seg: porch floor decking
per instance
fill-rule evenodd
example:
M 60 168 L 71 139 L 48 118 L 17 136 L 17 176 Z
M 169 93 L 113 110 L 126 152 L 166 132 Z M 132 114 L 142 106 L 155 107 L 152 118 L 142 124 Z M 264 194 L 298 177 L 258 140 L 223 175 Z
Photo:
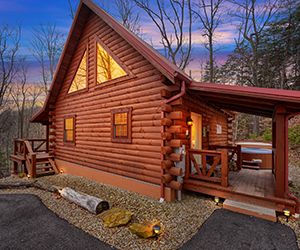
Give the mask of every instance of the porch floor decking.
M 295 201 L 285 198 L 279 198 L 275 196 L 275 182 L 273 174 L 270 170 L 260 170 L 246 169 L 242 169 L 237 171 L 229 171 L 229 187 L 224 187 L 217 183 L 210 182 L 201 180 L 191 179 L 184 179 L 183 185 L 183 189 L 194 191 L 214 196 L 218 196 L 222 198 L 229 199 L 274 209 L 277 211 L 282 211 L 283 208 L 287 207 L 295 206 Z
M 265 197 L 270 198 L 275 197 L 275 181 L 271 170 L 259 170 L 243 169 L 239 171 L 233 171 L 229 173 L 229 182 L 230 186 L 229 187 L 232 191 L 261 197 Z

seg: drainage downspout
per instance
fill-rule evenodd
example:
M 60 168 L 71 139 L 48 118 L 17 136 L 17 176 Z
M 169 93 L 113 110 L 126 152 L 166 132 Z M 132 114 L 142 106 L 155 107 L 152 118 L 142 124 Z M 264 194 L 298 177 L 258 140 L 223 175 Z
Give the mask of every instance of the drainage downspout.
M 182 81 L 181 84 L 181 92 L 178 94 L 174 96 L 169 99 L 164 100 L 162 104 L 166 104 L 170 102 L 174 101 L 174 100 L 179 98 L 185 94 L 185 81 Z M 164 183 L 161 182 L 161 195 L 160 202 L 163 202 L 164 200 Z M 165 169 L 161 168 L 161 176 L 165 175 L 164 174 L 164 170 Z M 162 124 L 161 129 L 161 133 L 164 133 L 164 127 Z M 164 118 L 164 111 L 161 111 L 161 118 Z M 161 140 L 161 147 L 164 147 L 164 140 Z M 164 156 L 165 155 L 161 154 L 161 161 L 164 161 Z
M 295 217 L 298 218 L 299 216 L 299 200 L 293 195 L 289 192 L 288 181 L 288 122 L 290 118 L 300 114 L 300 112 L 298 113 L 290 114 L 285 117 L 285 194 L 289 197 L 295 200 L 296 204 L 296 206 Z

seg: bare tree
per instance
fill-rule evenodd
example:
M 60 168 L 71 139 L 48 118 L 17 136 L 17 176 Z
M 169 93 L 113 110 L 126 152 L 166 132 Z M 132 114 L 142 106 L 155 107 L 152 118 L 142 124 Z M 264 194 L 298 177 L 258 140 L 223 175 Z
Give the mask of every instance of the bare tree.
M 192 47 L 192 23 L 193 19 L 192 15 L 191 2 L 190 0 L 156 0 L 154 4 L 150 5 L 148 0 L 134 0 L 137 6 L 143 9 L 148 15 L 152 20 L 158 29 L 161 35 L 161 42 L 164 47 L 165 51 L 165 56 L 171 60 L 172 62 L 183 70 L 188 66 L 192 59 L 191 57 Z M 154 9 L 156 5 L 157 9 Z
M 136 3 L 132 0 L 114 0 L 114 2 L 115 8 L 117 12 L 116 16 L 119 21 L 123 24 L 123 26 L 130 30 L 134 33 L 139 36 L 143 35 L 141 28 L 140 19 L 140 12 L 135 12 Z
M 29 50 L 39 63 L 41 67 L 42 82 L 44 89 L 45 94 L 47 95 L 48 87 L 52 80 L 54 76 L 55 71 L 60 55 L 64 45 L 64 35 L 56 26 L 56 24 L 52 25 L 49 21 L 46 26 L 40 22 L 38 28 L 32 28 L 32 34 L 33 38 L 30 41 L 31 47 L 29 47 Z
M 200 0 L 194 5 L 199 9 L 196 11 L 194 10 L 193 12 L 200 21 L 203 27 L 203 36 L 207 38 L 207 40 L 205 43 L 205 47 L 209 52 L 209 82 L 213 82 L 214 74 L 214 64 L 215 60 L 214 53 L 221 48 L 215 48 L 214 46 L 216 34 L 216 30 L 222 22 L 222 4 L 227 0 Z
M 79 2 L 77 0 L 77 2 L 74 6 L 71 4 L 71 0 L 68 0 L 69 5 L 68 8 L 70 12 L 69 15 L 73 20 L 75 17 L 75 16 L 78 6 Z
M 241 54 L 247 63 L 251 70 L 251 78 L 249 82 L 252 86 L 259 87 L 258 77 L 259 65 L 259 56 L 258 49 L 262 42 L 262 33 L 278 9 L 278 1 L 267 0 L 260 4 L 257 0 L 245 0 L 241 1 L 235 0 L 230 1 L 236 6 L 236 10 L 232 14 L 239 22 L 237 26 L 238 30 L 238 37 L 235 41 L 237 51 Z M 253 116 L 254 125 L 253 128 L 253 134 L 259 134 L 259 120 L 257 116 Z
M 4 102 L 7 96 L 7 92 L 15 76 L 18 71 L 18 52 L 20 47 L 21 37 L 21 22 L 15 27 L 11 26 L 7 23 L 3 23 L 2 27 L 0 29 L 0 110 L 3 108 Z
M 18 74 L 18 78 L 12 85 L 10 89 L 10 94 L 13 99 L 18 111 L 18 138 L 24 138 L 24 132 L 23 134 L 24 128 L 24 117 L 25 111 L 24 113 L 26 100 L 27 87 L 26 82 L 27 84 L 27 74 L 29 66 L 29 64 L 25 64 L 25 58 L 22 63 L 23 63 L 21 67 L 20 71 Z

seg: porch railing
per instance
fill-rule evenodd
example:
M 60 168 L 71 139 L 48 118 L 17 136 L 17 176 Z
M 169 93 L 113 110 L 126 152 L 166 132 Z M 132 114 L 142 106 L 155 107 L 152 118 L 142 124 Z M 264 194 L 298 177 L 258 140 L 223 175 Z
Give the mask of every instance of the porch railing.
M 228 187 L 229 183 L 228 182 L 228 149 L 223 149 L 216 151 L 212 150 L 208 150 L 188 149 L 187 152 L 187 161 L 185 179 L 189 179 L 191 178 L 221 183 L 221 186 Z M 216 168 L 221 163 L 221 178 L 211 176 Z M 207 160 L 207 156 L 213 157 L 213 161 L 211 166 L 209 170 L 207 169 L 206 164 Z M 202 155 L 202 163 L 200 167 L 196 160 L 194 155 Z M 197 174 L 191 174 L 191 163 L 192 161 L 197 172 Z
M 25 141 L 29 141 L 28 142 L 32 150 L 37 153 L 40 152 L 46 152 L 48 151 L 46 145 L 47 140 L 45 139 L 14 139 L 14 154 L 17 155 L 23 156 L 25 159 Z M 43 147 L 44 145 L 44 149 Z
M 240 170 L 241 170 L 242 166 L 242 158 L 241 149 L 241 145 L 233 146 L 225 145 L 227 146 L 221 145 L 213 145 L 209 147 L 212 150 L 225 149 L 229 150 L 227 151 L 232 153 L 231 154 L 228 158 L 228 163 L 230 162 L 235 154 L 237 155 L 236 164 L 237 162 L 237 169 Z

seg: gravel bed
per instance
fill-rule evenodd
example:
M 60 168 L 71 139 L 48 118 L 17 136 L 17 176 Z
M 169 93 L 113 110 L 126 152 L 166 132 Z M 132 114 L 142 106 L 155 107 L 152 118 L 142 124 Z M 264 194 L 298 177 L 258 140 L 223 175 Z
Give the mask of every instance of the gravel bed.
M 214 202 L 211 197 L 206 197 L 195 193 L 189 192 L 182 194 L 182 201 L 176 201 L 159 203 L 159 200 L 122 189 L 100 183 L 86 178 L 65 174 L 54 175 L 56 176 L 39 177 L 38 180 L 47 183 L 63 187 L 68 187 L 100 198 L 109 202 L 111 208 L 116 207 L 126 209 L 134 213 L 131 220 L 128 225 L 115 228 L 104 228 L 102 220 L 97 216 L 90 213 L 84 209 L 61 198 L 57 195 L 49 192 L 34 188 L 4 189 L 0 190 L 0 194 L 20 193 L 36 194 L 46 206 L 60 217 L 67 220 L 71 224 L 81 229 L 102 241 L 121 249 L 178 249 L 196 233 L 203 223 L 207 220 L 214 210 L 219 208 Z M 162 224 L 164 231 L 156 242 L 154 238 L 142 239 L 130 232 L 129 227 L 132 223 L 150 221 L 158 221 Z M 16 177 L 3 178 L 0 181 L 19 181 L 20 179 Z
M 116 207 L 126 209 L 134 213 L 130 222 L 125 226 L 114 228 L 105 228 L 101 219 L 82 208 L 65 200 L 57 195 L 49 192 L 34 188 L 4 189 L 0 190 L 0 194 L 20 193 L 36 194 L 46 206 L 60 217 L 66 220 L 71 224 L 81 229 L 102 241 L 121 249 L 178 249 L 196 233 L 201 226 L 209 217 L 215 209 L 220 209 L 215 204 L 211 197 L 191 192 L 182 193 L 182 201 L 176 201 L 159 203 L 159 200 L 122 189 L 107 185 L 85 178 L 67 174 L 58 174 L 60 175 L 40 177 L 37 180 L 47 183 L 63 187 L 68 187 L 100 198 L 109 202 L 111 208 Z M 163 226 L 164 232 L 160 235 L 158 241 L 153 238 L 147 239 L 142 239 L 130 232 L 129 227 L 132 223 L 150 221 L 159 221 Z M 290 191 L 300 199 L 300 167 L 293 164 L 290 168 L 289 174 L 293 181 L 293 187 L 290 187 Z M 299 219 L 291 218 L 287 223 L 284 216 L 278 216 L 278 222 L 286 225 L 290 227 L 294 230 L 297 237 L 299 249 L 300 247 L 300 228 Z M 19 177 L 10 177 L 1 179 L 0 181 L 19 181 Z

